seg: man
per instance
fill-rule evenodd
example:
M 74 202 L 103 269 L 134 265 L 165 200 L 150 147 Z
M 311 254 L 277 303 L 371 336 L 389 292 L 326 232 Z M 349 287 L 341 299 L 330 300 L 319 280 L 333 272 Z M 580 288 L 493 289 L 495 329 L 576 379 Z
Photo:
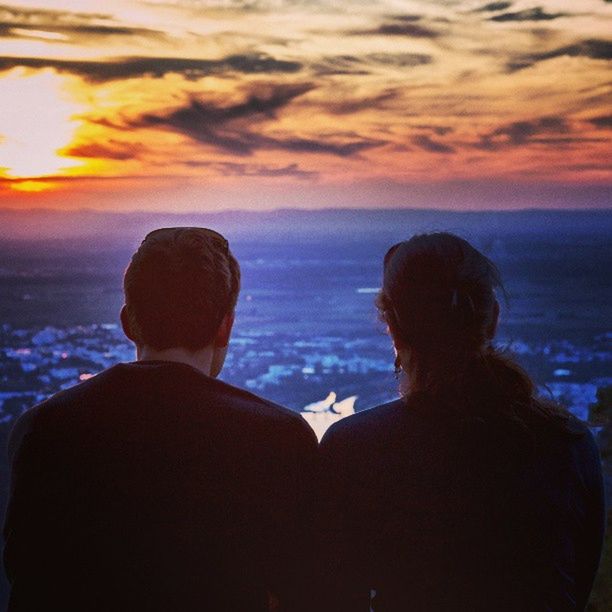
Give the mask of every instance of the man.
M 309 609 L 303 587 L 307 580 L 311 497 L 309 492 L 318 446 L 313 432 L 299 415 L 215 379 L 223 366 L 240 285 L 239 266 L 222 235 L 204 228 L 171 228 L 150 232 L 134 255 L 124 278 L 125 303 L 120 314 L 124 332 L 136 344 L 137 362 L 117 364 L 89 380 L 56 395 L 27 412 L 16 424 L 8 447 L 12 465 L 12 490 L 5 527 L 5 561 L 11 588 L 10 610 L 108 611 L 277 610 Z

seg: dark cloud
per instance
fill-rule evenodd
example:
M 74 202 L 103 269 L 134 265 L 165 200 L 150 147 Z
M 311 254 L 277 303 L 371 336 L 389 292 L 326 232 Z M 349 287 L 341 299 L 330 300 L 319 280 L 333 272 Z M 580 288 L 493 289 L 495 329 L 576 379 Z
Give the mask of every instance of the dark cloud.
M 490 17 L 489 20 L 499 22 L 512 22 L 535 21 L 546 21 L 568 16 L 568 13 L 547 13 L 540 7 L 535 7 L 533 8 L 510 13 L 504 13 Z
M 188 161 L 183 164 L 190 167 L 210 167 L 225 175 L 248 177 L 291 177 L 301 179 L 312 179 L 318 177 L 319 173 L 315 171 L 309 171 L 301 169 L 297 163 L 292 163 L 285 166 L 275 167 L 264 165 L 256 165 L 230 162 Z
M 278 110 L 286 106 L 294 99 L 314 89 L 314 85 L 309 83 L 279 85 L 277 84 L 268 86 L 260 92 L 251 93 L 244 102 L 228 106 L 216 106 L 211 103 L 201 102 L 194 98 L 190 100 L 188 104 L 165 115 L 144 114 L 140 120 L 151 125 L 157 123 L 169 125 L 182 130 L 183 128 L 190 131 L 194 126 L 198 127 L 209 124 L 212 126 L 221 125 L 229 122 L 247 118 L 273 118 Z
M 504 127 L 499 128 L 492 133 L 496 136 L 499 135 L 507 136 L 513 144 L 521 144 L 534 135 L 542 133 L 566 133 L 570 130 L 564 118 L 551 116 L 542 118 L 532 121 L 526 121 L 514 122 Z
M 338 56 L 330 56 L 311 66 L 317 76 L 343 75 L 349 75 L 364 76 L 370 73 L 366 70 L 361 59 L 355 56 L 347 55 L 342 55 Z
M 186 105 L 162 114 L 146 114 L 136 119 L 127 121 L 126 127 L 135 128 L 155 127 L 169 129 L 181 133 L 195 141 L 212 146 L 233 155 L 246 156 L 253 154 L 257 150 L 281 150 L 299 153 L 324 153 L 342 157 L 349 157 L 385 143 L 369 139 L 354 139 L 347 141 L 293 137 L 275 137 L 256 132 L 252 129 L 257 122 L 273 118 L 277 111 L 285 107 L 294 99 L 313 89 L 312 84 L 299 84 L 297 85 L 275 85 L 263 93 L 251 93 L 244 102 L 228 106 L 218 106 L 192 98 Z
M 408 22 L 409 23 L 396 23 L 382 24 L 378 27 L 374 29 L 354 32 L 354 34 L 361 35 L 374 35 L 397 36 L 403 36 L 417 38 L 436 38 L 439 34 L 435 31 L 429 28 L 416 24 Z
M 0 73 L 16 67 L 23 67 L 35 69 L 52 68 L 58 72 L 65 72 L 75 74 L 91 82 L 99 82 L 140 77 L 160 78 L 169 73 L 182 74 L 185 78 L 196 80 L 207 75 L 231 72 L 237 72 L 246 74 L 291 73 L 299 71 L 303 67 L 300 63 L 280 60 L 262 54 L 234 55 L 214 60 L 167 57 L 130 57 L 116 58 L 106 61 L 66 60 L 47 58 L 38 58 L 0 57 Z
M 513 4 L 510 2 L 501 1 L 499 2 L 492 2 L 485 5 L 479 8 L 474 10 L 474 12 L 492 12 L 504 10 L 509 8 Z
M 318 63 L 313 66 L 315 72 L 318 76 L 339 75 L 366 75 L 371 73 L 372 67 L 379 66 L 388 66 L 400 68 L 411 68 L 432 63 L 433 57 L 427 54 L 413 53 L 389 53 L 381 52 L 379 53 L 371 53 L 360 57 L 349 55 L 334 56 L 326 57 Z
M 419 124 L 412 127 L 429 131 L 430 131 L 436 134 L 436 135 L 443 136 L 449 133 L 453 132 L 453 128 L 450 126 L 445 126 L 425 124 Z
M 396 99 L 399 95 L 398 91 L 394 89 L 388 89 L 376 95 L 367 97 L 341 100 L 335 99 L 331 99 L 325 103 L 324 107 L 327 112 L 340 115 L 349 114 L 372 109 L 379 110 L 384 107 L 386 102 Z
M 395 21 L 402 22 L 412 22 L 419 21 L 422 17 L 421 15 L 413 14 L 405 14 L 403 15 L 394 15 L 390 17 Z
M 529 121 L 518 121 L 499 127 L 483 137 L 476 147 L 487 150 L 495 150 L 510 146 L 519 146 L 531 143 L 552 144 L 556 137 L 557 145 L 561 142 L 568 142 L 569 138 L 558 138 L 559 134 L 568 134 L 570 130 L 569 126 L 564 118 L 556 116 L 547 116 Z M 546 138 L 541 138 L 541 135 L 546 135 Z
M 0 23 L 0 37 L 3 38 L 17 38 L 20 36 L 11 30 L 14 26 L 2 23 Z
M 408 53 L 372 53 L 365 56 L 366 61 L 378 64 L 402 68 L 405 67 L 414 67 L 432 63 L 433 59 L 431 55 L 426 54 Z
M 605 129 L 612 128 L 612 115 L 602 115 L 604 116 L 593 117 L 587 120 L 596 127 Z
M 560 137 L 553 136 L 549 137 L 536 137 L 529 140 L 530 143 L 550 145 L 560 145 L 560 146 L 572 144 L 599 143 L 604 143 L 608 141 L 603 138 L 596 138 L 576 136 L 572 136 Z
M 433 140 L 433 139 L 426 135 L 415 136 L 412 140 L 413 144 L 429 152 L 447 154 L 456 152 L 454 148 L 438 141 Z
M 126 143 L 111 139 L 103 143 L 94 142 L 78 144 L 63 150 L 62 153 L 67 156 L 86 158 L 93 158 L 117 160 L 125 160 L 138 159 L 143 149 L 141 143 Z
M 530 67 L 539 62 L 564 56 L 575 57 L 585 57 L 598 60 L 608 60 L 612 59 L 612 41 L 597 39 L 588 39 L 574 44 L 555 49 L 550 51 L 537 54 L 532 54 L 520 56 L 510 62 L 507 67 L 510 72 Z
M 346 142 L 336 142 L 324 139 L 294 138 L 282 139 L 266 137 L 267 136 L 251 134 L 252 138 L 251 140 L 253 148 L 269 149 L 275 149 L 299 153 L 323 153 L 345 158 L 357 155 L 363 151 L 378 147 L 386 143 L 382 141 L 369 139 L 354 140 Z
M 417 38 L 435 38 L 439 36 L 439 32 L 414 22 L 421 18 L 415 15 L 405 15 L 393 17 L 391 21 L 383 23 L 372 29 L 356 30 L 349 32 L 350 35 L 383 36 L 397 36 Z

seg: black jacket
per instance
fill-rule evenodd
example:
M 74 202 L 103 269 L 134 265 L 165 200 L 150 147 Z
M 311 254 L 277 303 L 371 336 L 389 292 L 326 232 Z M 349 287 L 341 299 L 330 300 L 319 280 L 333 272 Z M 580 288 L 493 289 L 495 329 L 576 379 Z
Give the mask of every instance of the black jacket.
M 271 601 L 280 600 L 282 610 L 307 608 L 305 592 L 311 561 L 311 484 L 317 449 L 315 434 L 299 415 L 205 375 L 188 365 L 169 362 L 139 362 L 116 365 L 82 384 L 59 393 L 26 413 L 16 424 L 9 446 L 12 463 L 12 490 L 5 527 L 5 562 L 11 586 L 10 610 L 117 611 L 267 610 Z
M 604 529 L 604 506 L 600 459 L 593 437 L 584 425 L 572 417 L 565 428 L 544 425 L 532 440 L 517 424 L 481 418 L 464 418 L 451 411 L 424 401 L 406 403 L 399 400 L 345 419 L 330 428 L 321 444 L 326 501 L 320 525 L 327 543 L 327 589 L 325 610 L 369 611 L 371 595 L 374 611 L 530 612 L 581 610 L 585 607 L 599 561 Z

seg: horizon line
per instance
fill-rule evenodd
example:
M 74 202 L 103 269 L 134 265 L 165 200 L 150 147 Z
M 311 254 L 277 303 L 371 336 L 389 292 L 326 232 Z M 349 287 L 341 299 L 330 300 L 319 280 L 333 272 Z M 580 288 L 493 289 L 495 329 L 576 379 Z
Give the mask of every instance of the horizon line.
M 255 210 L 244 208 L 226 208 L 218 210 L 197 210 L 185 211 L 132 209 L 128 210 L 110 210 L 88 207 L 69 209 L 54 207 L 38 207 L 20 208 L 9 206 L 0 206 L 0 213 L 23 214 L 48 213 L 69 214 L 87 213 L 118 216 L 125 215 L 173 215 L 178 216 L 234 214 L 262 215 L 274 213 L 300 213 L 359 212 L 397 212 L 448 213 L 464 215 L 489 213 L 500 214 L 533 212 L 544 213 L 579 213 L 612 212 L 612 204 L 605 206 L 580 207 L 572 208 L 555 208 L 528 206 L 521 208 L 489 208 L 461 210 L 448 208 L 434 207 L 400 207 L 375 206 L 367 207 L 344 206 L 326 207 L 279 207 Z

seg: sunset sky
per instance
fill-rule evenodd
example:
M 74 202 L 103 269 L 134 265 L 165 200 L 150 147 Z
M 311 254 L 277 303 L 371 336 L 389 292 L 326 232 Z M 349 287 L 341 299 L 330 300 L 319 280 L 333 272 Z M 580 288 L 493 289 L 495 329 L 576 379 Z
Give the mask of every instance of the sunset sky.
M 129 1 L 49 0 L 0 5 L 0 207 L 183 211 L 245 208 L 362 206 L 459 208 L 610 207 L 612 4 L 603 0 L 492 1 L 454 0 L 163 0 Z

